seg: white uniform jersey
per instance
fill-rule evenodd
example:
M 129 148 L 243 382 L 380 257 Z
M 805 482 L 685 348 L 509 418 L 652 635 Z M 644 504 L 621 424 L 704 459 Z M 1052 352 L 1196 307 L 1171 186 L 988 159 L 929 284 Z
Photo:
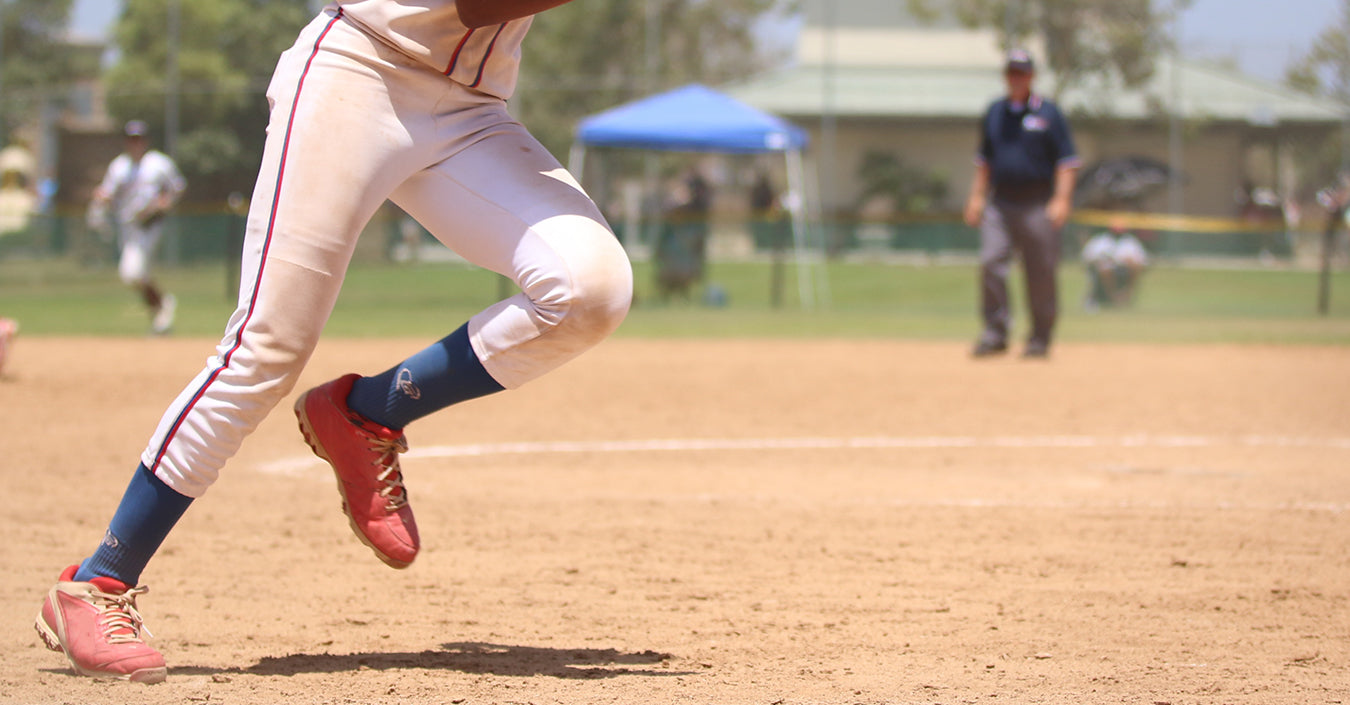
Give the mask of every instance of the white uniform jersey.
M 1138 239 L 1131 235 L 1126 234 L 1117 241 L 1113 254 L 1115 261 L 1119 264 L 1142 266 L 1148 266 L 1149 258 L 1146 250 Z
M 149 205 L 165 193 L 175 200 L 184 190 L 187 184 L 173 161 L 167 155 L 155 150 L 148 150 L 139 161 L 133 160 L 130 155 L 122 153 L 110 163 L 100 188 L 109 198 L 113 215 L 120 224 L 137 224 L 140 215 Z
M 459 19 L 455 0 L 337 0 L 329 8 L 340 8 L 344 16 L 371 34 L 403 53 L 468 87 L 502 99 L 508 99 L 515 88 L 521 53 L 521 43 L 532 21 L 532 16 L 498 25 L 472 29 L 466 27 Z
M 1106 231 L 1093 236 L 1086 244 L 1081 256 L 1084 263 L 1095 264 L 1128 265 L 1147 266 L 1149 259 L 1147 251 L 1135 236 L 1126 233 L 1117 238 Z
M 1096 264 L 1107 262 L 1111 260 L 1115 246 L 1115 240 L 1109 232 L 1101 232 L 1091 238 L 1084 247 L 1081 257 L 1085 263 Z

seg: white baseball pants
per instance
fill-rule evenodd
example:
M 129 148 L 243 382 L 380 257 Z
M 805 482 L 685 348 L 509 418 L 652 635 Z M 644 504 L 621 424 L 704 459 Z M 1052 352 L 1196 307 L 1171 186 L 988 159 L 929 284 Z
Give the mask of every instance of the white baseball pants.
M 145 284 L 150 282 L 150 263 L 163 232 L 163 223 L 159 222 L 149 226 L 141 226 L 134 223 L 119 223 L 118 236 L 120 242 L 119 273 L 120 280 L 126 285 Z
M 514 388 L 560 366 L 609 335 L 626 315 L 632 295 L 632 272 L 625 254 L 592 201 L 553 157 L 507 113 L 503 101 L 465 88 L 368 36 L 329 9 L 316 18 L 281 57 L 267 94 L 272 107 L 263 161 L 247 221 L 239 301 L 214 356 L 166 411 L 141 459 L 161 480 L 183 495 L 201 497 L 244 439 L 294 386 L 334 306 L 360 231 L 388 197 L 448 246 L 473 263 L 512 278 L 522 291 L 473 316 L 468 324 L 472 345 L 487 371 L 505 388 Z

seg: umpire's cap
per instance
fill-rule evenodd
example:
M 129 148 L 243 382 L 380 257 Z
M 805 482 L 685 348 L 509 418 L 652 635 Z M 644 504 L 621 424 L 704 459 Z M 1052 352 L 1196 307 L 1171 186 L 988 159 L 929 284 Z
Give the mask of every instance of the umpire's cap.
M 149 131 L 146 123 L 141 120 L 131 120 L 124 125 L 124 135 L 127 137 L 146 137 Z
M 1026 73 L 1032 73 L 1035 69 L 1033 60 L 1029 52 L 1023 49 L 1011 49 L 1006 56 L 1005 71 L 1012 71 Z

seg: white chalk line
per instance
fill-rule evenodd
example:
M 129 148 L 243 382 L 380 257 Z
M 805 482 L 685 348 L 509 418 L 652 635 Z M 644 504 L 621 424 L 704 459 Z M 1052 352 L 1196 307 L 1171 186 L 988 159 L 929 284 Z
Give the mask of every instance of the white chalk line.
M 1324 438 L 1251 435 L 1235 437 L 1152 435 L 1139 434 L 1113 437 L 1064 435 L 1046 436 L 997 436 L 829 437 L 718 439 L 671 439 L 527 442 L 430 446 L 411 449 L 406 456 L 410 459 L 436 459 L 516 455 L 588 453 L 641 453 L 664 452 L 834 450 L 863 449 L 967 449 L 990 448 L 1043 449 L 1068 448 L 1320 448 L 1350 451 L 1350 438 Z M 261 464 L 258 469 L 266 474 L 287 475 L 306 474 L 310 469 L 327 467 L 324 462 L 312 454 L 276 460 Z

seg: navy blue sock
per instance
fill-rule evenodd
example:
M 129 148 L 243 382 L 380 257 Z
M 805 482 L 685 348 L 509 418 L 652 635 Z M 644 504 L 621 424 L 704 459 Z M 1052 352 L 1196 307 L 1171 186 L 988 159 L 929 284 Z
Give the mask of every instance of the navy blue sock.
M 75 580 L 85 582 L 96 576 L 112 577 L 130 586 L 137 585 L 142 571 L 194 499 L 172 490 L 143 464 L 139 464 L 102 541 L 94 553 L 82 563 L 75 575 Z
M 504 389 L 484 368 L 470 345 L 467 323 L 448 336 L 381 374 L 356 380 L 347 399 L 348 407 L 370 420 L 392 429 L 402 429 L 413 421 L 456 403 L 487 395 Z

